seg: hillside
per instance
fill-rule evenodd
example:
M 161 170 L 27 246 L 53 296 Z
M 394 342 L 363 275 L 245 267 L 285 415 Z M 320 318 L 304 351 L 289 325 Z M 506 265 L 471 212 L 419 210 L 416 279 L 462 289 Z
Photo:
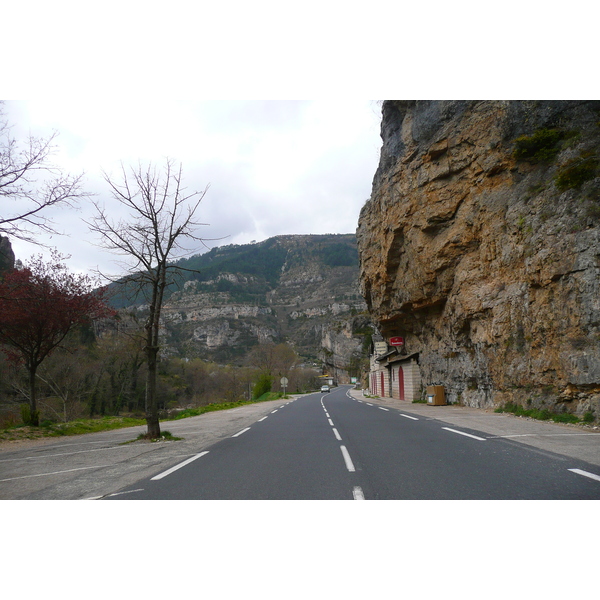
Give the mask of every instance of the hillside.
M 169 290 L 163 312 L 166 352 L 183 357 L 199 357 L 223 363 L 241 363 L 252 347 L 263 341 L 289 342 L 306 362 L 322 362 L 344 379 L 349 363 L 357 361 L 362 351 L 363 337 L 355 332 L 364 330 L 366 317 L 359 314 L 367 308 L 358 290 L 358 257 L 355 234 L 334 235 L 300 235 L 278 236 L 259 243 L 223 246 L 174 263 L 184 269 L 179 280 Z M 122 295 L 114 300 L 117 307 L 126 307 L 127 312 L 142 313 L 145 307 L 141 295 L 133 303 Z

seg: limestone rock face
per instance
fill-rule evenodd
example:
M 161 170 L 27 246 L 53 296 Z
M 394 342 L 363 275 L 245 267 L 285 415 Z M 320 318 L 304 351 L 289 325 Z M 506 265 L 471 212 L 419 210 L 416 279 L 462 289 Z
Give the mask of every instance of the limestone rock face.
M 423 384 L 444 384 L 450 401 L 481 407 L 512 401 L 564 409 L 579 413 L 594 409 L 600 417 L 600 181 L 598 168 L 600 145 L 600 102 L 587 101 L 387 101 L 383 104 L 381 132 L 383 145 L 371 197 L 361 211 L 357 233 L 362 291 L 371 315 L 384 337 L 405 336 L 407 353 L 418 352 Z M 514 154 L 521 137 L 547 150 L 546 155 Z M 539 134 L 550 131 L 554 137 L 544 145 Z

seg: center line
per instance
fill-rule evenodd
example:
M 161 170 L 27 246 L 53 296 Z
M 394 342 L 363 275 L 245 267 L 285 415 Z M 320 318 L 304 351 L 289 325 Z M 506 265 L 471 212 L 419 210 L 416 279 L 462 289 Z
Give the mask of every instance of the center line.
M 333 428 L 334 435 L 335 435 L 338 440 L 339 441 L 343 440 L 342 439 L 339 433 L 336 428 Z
M 355 500 L 365 500 L 364 494 L 360 486 L 355 486 L 353 489 L 353 496 Z
M 355 468 L 353 464 L 350 456 L 345 446 L 341 445 L 340 448 L 347 468 L 349 472 L 355 472 Z
M 329 423 L 333 428 L 334 424 L 331 419 L 328 419 Z

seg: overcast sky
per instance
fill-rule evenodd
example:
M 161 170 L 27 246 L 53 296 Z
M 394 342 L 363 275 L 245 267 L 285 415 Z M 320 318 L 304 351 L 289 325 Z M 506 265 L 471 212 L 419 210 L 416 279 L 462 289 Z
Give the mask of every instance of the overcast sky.
M 182 163 L 187 191 L 195 191 L 210 186 L 199 210 L 199 220 L 209 225 L 199 231 L 204 238 L 226 238 L 207 242 L 210 247 L 226 244 L 242 244 L 284 234 L 354 233 L 359 211 L 370 195 L 372 180 L 378 163 L 381 141 L 379 134 L 381 103 L 374 100 L 314 101 L 200 101 L 78 100 L 45 99 L 5 102 L 4 108 L 14 136 L 23 141 L 30 135 L 45 137 L 57 130 L 55 162 L 72 174 L 85 172 L 85 187 L 116 219 L 120 209 L 102 177 L 102 171 L 118 176 L 121 161 L 127 166 L 135 166 L 140 161 L 163 165 L 167 156 Z M 91 203 L 83 202 L 78 211 L 58 209 L 51 213 L 58 229 L 68 235 L 39 238 L 71 257 L 67 264 L 74 271 L 89 271 L 96 268 L 113 273 L 118 272 L 117 257 L 93 244 L 98 240 L 88 233 L 84 220 L 94 213 Z M 16 256 L 24 260 L 41 251 L 37 246 L 12 239 Z

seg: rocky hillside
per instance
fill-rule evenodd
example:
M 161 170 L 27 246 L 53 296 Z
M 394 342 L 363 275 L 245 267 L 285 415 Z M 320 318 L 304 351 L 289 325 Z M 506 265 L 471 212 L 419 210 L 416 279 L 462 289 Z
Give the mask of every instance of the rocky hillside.
M 358 288 L 358 258 L 355 234 L 342 235 L 295 235 L 275 237 L 259 243 L 222 246 L 176 264 L 186 269 L 179 284 L 171 289 L 163 311 L 165 340 L 168 351 L 175 355 L 204 358 L 223 363 L 241 363 L 253 346 L 263 341 L 289 342 L 306 362 L 325 363 L 328 371 L 342 380 L 348 380 L 348 371 L 362 354 L 365 328 L 369 321 L 364 314 L 366 306 Z M 127 307 L 127 311 L 144 311 L 142 298 L 134 304 Z M 123 296 L 114 301 L 122 307 L 130 303 Z
M 371 197 L 362 210 L 357 231 L 361 285 L 370 312 L 384 337 L 404 335 L 407 353 L 418 353 L 423 384 L 444 384 L 450 401 L 481 407 L 512 401 L 533 406 L 551 407 L 581 414 L 590 410 L 600 413 L 600 101 L 386 101 L 383 105 L 381 156 Z

